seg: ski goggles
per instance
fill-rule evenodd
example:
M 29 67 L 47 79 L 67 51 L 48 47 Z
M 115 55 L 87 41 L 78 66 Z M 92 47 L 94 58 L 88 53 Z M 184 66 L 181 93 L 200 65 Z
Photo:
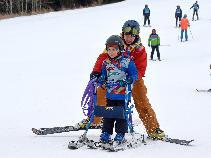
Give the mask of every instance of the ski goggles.
M 128 27 L 124 27 L 123 29 L 123 33 L 128 34 L 135 35 L 139 35 L 139 30 L 138 30 L 135 28 Z

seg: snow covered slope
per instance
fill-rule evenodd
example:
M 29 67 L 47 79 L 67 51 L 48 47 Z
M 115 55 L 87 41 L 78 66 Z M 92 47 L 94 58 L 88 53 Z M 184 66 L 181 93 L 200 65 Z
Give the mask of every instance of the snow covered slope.
M 209 49 L 211 21 L 210 12 L 211 4 L 209 0 L 199 1 L 200 9 L 199 16 L 200 20 L 191 22 L 191 28 L 192 36 L 189 32 L 189 41 L 181 43 L 178 39 L 179 29 L 175 28 L 174 14 L 176 5 L 180 5 L 184 13 L 188 14 L 190 20 L 193 12 L 189 9 L 195 1 L 169 0 L 128 0 L 120 3 L 91 8 L 38 15 L 34 16 L 14 18 L 0 21 L 0 128 L 0 158 L 38 158 L 49 157 L 53 158 L 78 157 L 115 157 L 119 156 L 123 158 L 132 157 L 136 158 L 140 157 L 145 158 L 157 157 L 162 158 L 196 158 L 200 157 L 211 158 L 210 148 L 211 144 L 211 124 L 210 120 L 211 106 L 211 93 L 197 93 L 194 89 L 211 89 L 211 79 L 209 67 L 211 63 L 211 53 Z M 97 57 L 104 50 L 106 40 L 111 34 L 120 34 L 123 23 L 129 19 L 135 19 L 143 25 L 142 9 L 147 2 L 151 10 L 151 19 L 152 27 L 141 27 L 141 37 L 149 55 L 151 50 L 147 45 L 147 40 L 152 28 L 156 29 L 161 38 L 161 62 L 155 62 L 149 61 L 145 81 L 148 91 L 148 96 L 160 122 L 161 127 L 169 136 L 187 139 L 195 139 L 192 147 L 188 147 L 159 142 L 154 142 L 136 149 L 115 153 L 110 153 L 99 150 L 83 150 L 71 151 L 67 149 L 68 142 L 80 136 L 82 132 L 65 133 L 46 136 L 35 136 L 31 131 L 31 127 L 46 127 L 72 125 L 84 118 L 80 106 L 80 101 L 85 87 L 89 79 L 89 75 Z M 89 133 L 90 137 L 98 139 L 100 131 L 96 130 Z M 144 128 L 140 127 L 137 131 L 144 133 Z M 135 118 L 139 119 L 136 113 Z

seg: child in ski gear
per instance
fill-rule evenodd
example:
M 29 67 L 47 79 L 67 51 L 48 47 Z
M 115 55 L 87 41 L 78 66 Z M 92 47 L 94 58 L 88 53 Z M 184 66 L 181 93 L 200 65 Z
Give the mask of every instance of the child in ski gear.
M 124 46 L 126 51 L 131 58 L 134 62 L 138 71 L 138 80 L 134 83 L 132 91 L 133 100 L 134 100 L 135 107 L 139 115 L 139 117 L 142 121 L 149 136 L 152 136 L 158 138 L 162 138 L 166 135 L 165 134 L 160 128 L 160 126 L 156 117 L 156 115 L 151 105 L 147 96 L 147 89 L 144 83 L 143 77 L 144 77 L 147 65 L 147 54 L 144 46 L 142 45 L 141 40 L 139 35 L 140 31 L 140 26 L 138 22 L 134 20 L 129 20 L 124 23 L 124 24 L 122 28 L 122 38 L 124 42 Z M 101 73 L 101 67 L 103 62 L 107 57 L 107 52 L 106 50 L 101 54 L 99 56 L 96 62 L 90 77 L 97 76 Z M 106 90 L 100 87 L 98 87 L 97 92 L 97 105 L 107 106 L 106 105 Z M 98 117 L 94 117 L 94 123 L 97 124 L 101 123 L 102 118 Z
M 176 24 L 176 28 L 178 25 L 178 19 L 180 23 L 182 16 L 182 10 L 179 5 L 178 5 L 175 12 Z
M 126 88 L 127 84 L 132 84 L 137 80 L 138 76 L 137 70 L 135 65 L 133 61 L 127 56 L 124 55 L 124 43 L 120 36 L 116 35 L 112 35 L 107 39 L 106 43 L 107 57 L 103 62 L 101 70 L 101 75 L 98 79 L 99 84 L 105 84 L 106 88 L 106 102 L 107 102 L 106 106 L 110 107 L 117 106 L 125 106 Z M 119 141 L 120 142 L 124 141 L 124 136 L 126 132 L 127 134 L 128 129 L 128 126 L 126 118 L 122 119 L 116 118 L 108 118 L 104 117 L 103 120 L 103 124 L 102 133 L 99 139 L 103 142 L 108 142 L 110 139 L 110 135 L 114 134 L 113 133 L 114 122 L 116 122 L 115 125 L 115 132 L 117 133 L 114 139 L 115 141 Z M 107 86 L 107 83 L 114 85 L 115 83 L 115 86 Z
M 196 13 L 197 19 L 198 20 L 199 20 L 198 13 L 199 8 L 198 1 L 197 1 L 192 5 L 193 6 L 189 8 L 192 9 L 193 7 L 193 13 L 192 22 L 194 19 L 194 17 Z
M 150 10 L 147 4 L 146 4 L 144 9 L 143 10 L 144 21 L 144 25 L 142 26 L 146 26 L 146 22 L 148 21 L 148 26 L 150 26 Z
M 154 52 L 156 49 L 157 55 L 157 57 L 159 61 L 161 61 L 160 56 L 159 48 L 160 44 L 160 38 L 158 34 L 157 34 L 155 29 L 152 29 L 152 33 L 150 35 L 148 39 L 148 44 L 149 48 L 151 46 L 152 49 L 150 58 L 151 58 L 152 61 L 153 59 Z
M 190 24 L 188 18 L 187 20 L 187 16 L 185 13 L 184 15 L 180 22 L 181 32 L 181 43 L 183 39 L 183 34 L 185 31 L 185 40 L 187 41 L 188 40 L 188 36 L 187 31 L 188 27 L 190 27 Z

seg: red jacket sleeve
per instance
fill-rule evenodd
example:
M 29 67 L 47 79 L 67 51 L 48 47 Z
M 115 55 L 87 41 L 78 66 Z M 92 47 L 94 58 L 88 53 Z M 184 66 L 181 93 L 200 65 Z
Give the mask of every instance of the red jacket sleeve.
M 103 62 L 107 57 L 107 53 L 103 52 L 103 53 L 99 55 L 93 69 L 93 72 L 97 72 L 101 73 L 101 70 Z
M 147 65 L 147 54 L 144 46 L 139 47 L 141 48 L 136 48 L 134 52 L 130 54 L 132 55 L 131 56 L 136 66 L 138 73 L 138 79 L 142 78 L 143 77 L 144 77 Z

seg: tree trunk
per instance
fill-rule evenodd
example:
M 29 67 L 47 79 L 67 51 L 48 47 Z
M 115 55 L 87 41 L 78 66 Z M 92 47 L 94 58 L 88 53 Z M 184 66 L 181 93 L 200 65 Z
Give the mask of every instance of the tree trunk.
M 12 0 L 10 0 L 10 14 L 14 13 L 12 12 L 13 4 Z

